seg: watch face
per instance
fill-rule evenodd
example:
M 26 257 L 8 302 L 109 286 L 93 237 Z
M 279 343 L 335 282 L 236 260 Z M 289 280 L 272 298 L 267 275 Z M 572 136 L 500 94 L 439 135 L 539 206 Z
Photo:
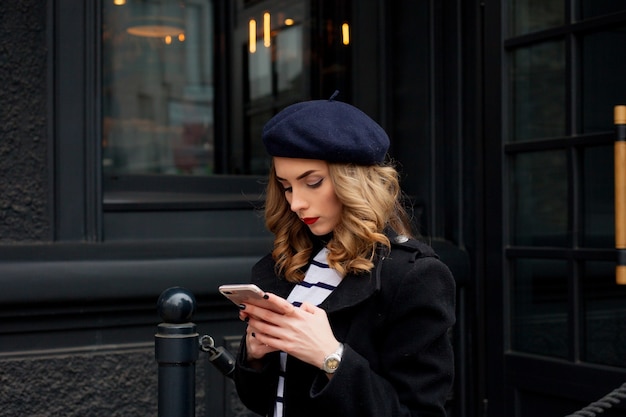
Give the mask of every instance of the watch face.
M 337 369 L 337 368 L 339 365 L 339 360 L 338 360 L 335 358 L 329 358 L 329 359 L 326 364 L 329 369 Z
M 328 373 L 334 373 L 339 366 L 341 359 L 341 357 L 337 354 L 330 354 L 326 359 L 324 363 L 324 371 Z
M 343 350 L 344 349 L 343 344 L 340 343 L 339 346 L 335 352 L 327 356 L 324 360 L 322 368 L 325 372 L 331 374 L 335 372 L 339 366 L 342 358 Z

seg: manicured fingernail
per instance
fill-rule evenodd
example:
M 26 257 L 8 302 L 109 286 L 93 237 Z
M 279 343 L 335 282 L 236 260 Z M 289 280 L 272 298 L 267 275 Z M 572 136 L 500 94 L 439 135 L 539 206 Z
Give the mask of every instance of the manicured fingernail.
M 249 316 L 246 316 L 244 320 L 246 323 L 249 322 L 250 318 Z
M 251 334 L 252 337 L 256 337 L 255 333 L 253 331 Z
M 269 300 L 269 295 L 268 294 L 264 294 L 263 297 L 263 298 L 267 300 L 268 298 Z
M 239 304 L 238 307 L 242 310 L 244 310 L 246 308 L 245 304 Z

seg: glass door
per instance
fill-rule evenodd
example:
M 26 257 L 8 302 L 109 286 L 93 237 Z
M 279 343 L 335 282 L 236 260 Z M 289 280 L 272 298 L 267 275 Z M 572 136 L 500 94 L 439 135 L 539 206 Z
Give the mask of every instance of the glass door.
M 615 272 L 613 186 L 613 105 L 626 103 L 626 60 L 620 52 L 626 39 L 626 6 L 621 2 L 600 2 L 510 0 L 504 3 L 504 15 L 509 17 L 501 26 L 504 38 L 501 64 L 503 109 L 500 143 L 502 147 L 502 181 L 493 180 L 492 186 L 501 186 L 503 224 L 501 289 L 502 293 L 502 377 L 505 387 L 500 399 L 490 398 L 504 414 L 514 416 L 567 415 L 610 392 L 626 374 L 626 287 L 615 284 Z M 591 382 L 590 375 L 601 379 Z

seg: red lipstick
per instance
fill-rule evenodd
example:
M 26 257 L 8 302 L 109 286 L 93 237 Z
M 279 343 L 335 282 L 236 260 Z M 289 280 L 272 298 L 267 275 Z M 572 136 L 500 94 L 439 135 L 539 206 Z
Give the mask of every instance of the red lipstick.
M 310 225 L 315 223 L 319 218 L 320 217 L 314 217 L 310 218 L 302 218 L 302 220 L 305 224 Z

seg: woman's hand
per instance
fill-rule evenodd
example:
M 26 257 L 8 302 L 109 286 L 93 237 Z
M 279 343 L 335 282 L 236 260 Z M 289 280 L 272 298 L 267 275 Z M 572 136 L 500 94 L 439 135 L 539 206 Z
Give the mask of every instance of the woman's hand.
M 266 354 L 276 350 L 276 349 L 269 346 L 261 342 L 256 338 L 256 334 L 258 334 L 258 330 L 255 329 L 248 324 L 246 331 L 246 349 L 247 355 L 246 359 L 249 365 L 253 368 L 260 369 L 261 365 L 260 359 L 262 359 Z
M 280 350 L 316 367 L 320 368 L 326 355 L 335 351 L 339 343 L 333 333 L 325 311 L 305 301 L 298 309 L 283 298 L 267 293 L 269 298 L 263 301 L 251 301 L 245 304 L 240 313 L 240 318 L 248 322 L 246 338 L 248 357 L 249 361 L 260 359 L 269 352 Z

